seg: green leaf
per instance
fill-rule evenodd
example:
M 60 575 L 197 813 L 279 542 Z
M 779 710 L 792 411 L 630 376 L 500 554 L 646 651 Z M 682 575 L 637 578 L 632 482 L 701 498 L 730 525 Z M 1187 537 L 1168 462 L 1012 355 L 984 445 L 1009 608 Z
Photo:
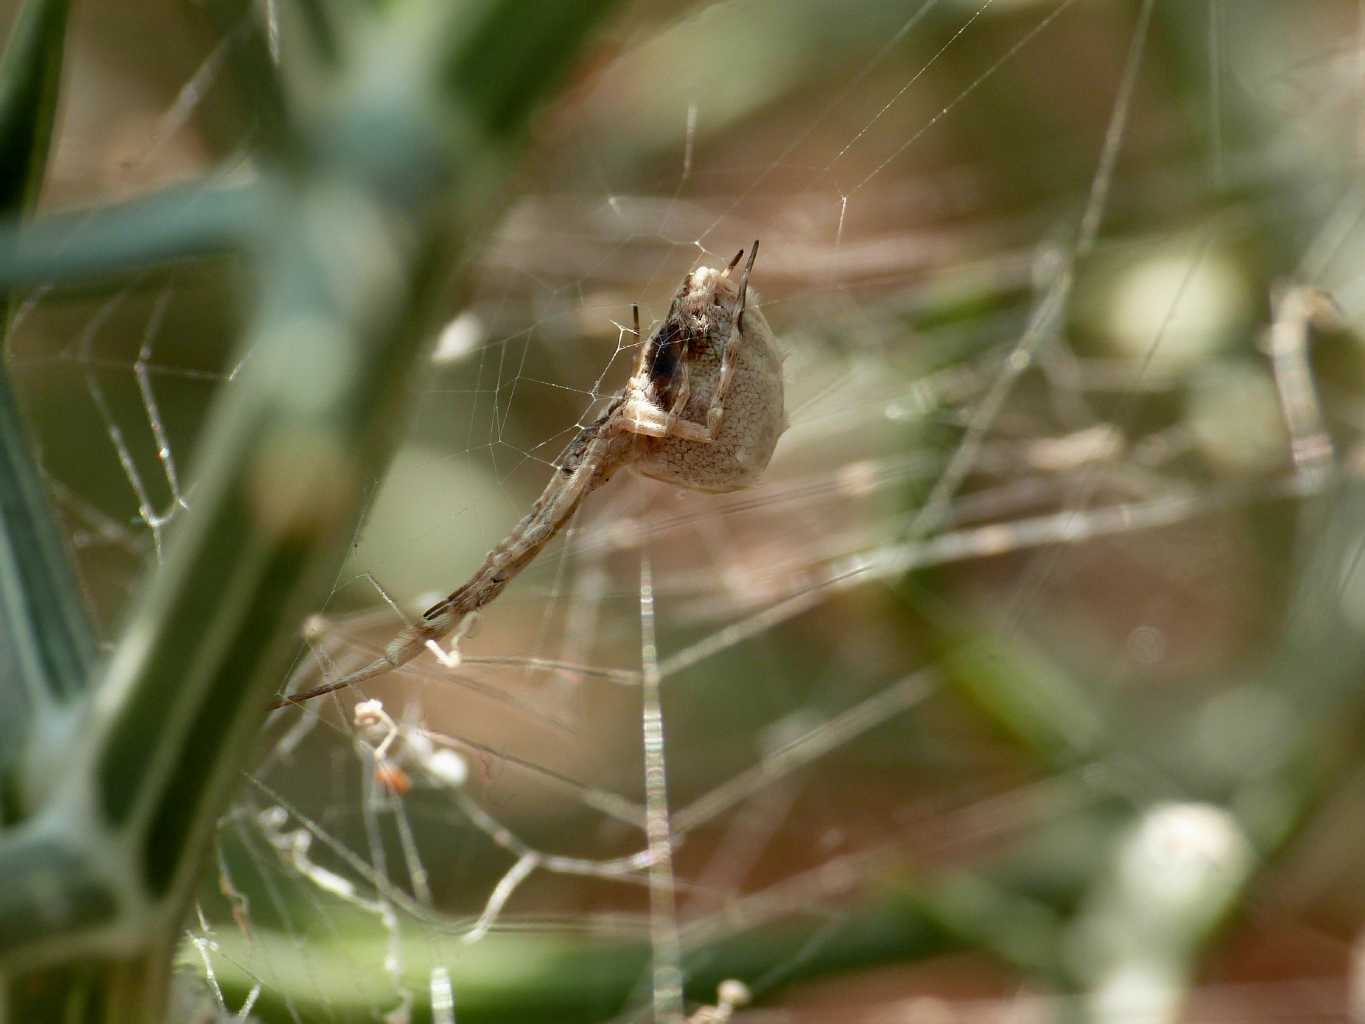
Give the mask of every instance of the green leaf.
M 0 212 L 15 213 L 27 211 L 37 199 L 45 170 L 54 126 L 69 4 L 64 0 L 29 0 L 21 9 L 0 62 Z
M 202 184 L 174 187 L 123 203 L 44 217 L 31 224 L 0 227 L 0 286 L 11 287 L 41 284 L 76 285 L 87 281 L 134 274 L 156 266 L 191 259 L 221 256 L 246 246 L 264 200 L 260 185 L 222 187 Z
M 93 635 L 63 539 L 30 449 L 17 399 L 0 360 L 0 652 L 0 697 L 8 710 L 0 719 L 0 769 L 4 783 L 0 796 L 0 821 L 11 821 L 23 814 L 22 800 L 6 770 L 38 712 L 53 701 L 68 698 L 85 688 L 95 656 Z M 31 0 L 20 12 L 0 63 L 0 208 L 18 215 L 33 204 L 41 187 L 52 134 L 68 4 L 54 0 Z M 7 322 L 6 302 L 0 301 L 0 323 Z

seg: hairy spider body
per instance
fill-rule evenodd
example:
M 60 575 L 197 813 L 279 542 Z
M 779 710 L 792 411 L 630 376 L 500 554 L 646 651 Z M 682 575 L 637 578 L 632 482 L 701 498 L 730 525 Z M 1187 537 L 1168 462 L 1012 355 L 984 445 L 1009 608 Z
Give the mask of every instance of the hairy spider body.
M 503 542 L 493 549 L 466 583 L 425 611 L 418 622 L 399 633 L 386 647 L 383 656 L 339 680 L 283 698 L 272 707 L 299 703 L 385 673 L 406 663 L 460 629 L 468 617 L 493 600 L 571 518 L 585 497 L 628 464 L 644 475 L 693 489 L 714 492 L 730 491 L 753 484 L 768 464 L 779 436 L 786 427 L 780 350 L 761 311 L 748 301 L 748 278 L 759 248 L 756 241 L 738 282 L 731 275 L 744 251 L 722 270 L 703 266 L 687 274 L 672 300 L 668 315 L 645 343 L 630 381 L 593 422 L 582 428 L 563 453 L 544 491 Z

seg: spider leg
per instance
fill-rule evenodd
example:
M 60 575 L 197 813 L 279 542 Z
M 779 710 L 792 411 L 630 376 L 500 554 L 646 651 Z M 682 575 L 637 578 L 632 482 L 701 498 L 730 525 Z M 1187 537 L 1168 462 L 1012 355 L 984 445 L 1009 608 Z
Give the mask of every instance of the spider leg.
M 742 330 L 742 321 L 747 295 L 748 280 L 757 256 L 760 241 L 756 239 L 750 251 L 750 255 L 740 280 L 738 309 L 735 321 L 736 325 Z
M 283 697 L 270 706 L 276 708 L 304 702 L 400 668 L 428 649 L 438 649 L 443 661 L 453 662 L 470 616 L 497 597 L 571 519 L 584 498 L 635 456 L 628 442 L 612 433 L 612 417 L 620 414 L 615 409 L 579 431 L 538 500 L 504 540 L 489 552 L 480 568 L 462 586 L 426 610 L 419 619 L 387 645 L 383 656 L 334 682 Z M 455 632 L 451 654 L 439 649 L 439 640 Z
M 706 441 L 714 440 L 724 415 L 724 399 L 735 373 L 737 351 L 743 335 L 743 319 L 747 298 L 748 280 L 758 252 L 759 241 L 755 240 L 740 280 L 738 305 L 733 327 L 724 349 L 716 388 L 707 414 Z
M 440 622 L 447 633 L 466 616 L 492 601 L 505 587 L 567 523 L 585 497 L 608 479 L 627 456 L 613 440 L 604 420 L 584 428 L 569 448 L 563 460 L 540 496 L 507 537 L 489 553 L 480 569 L 460 588 L 424 612 L 423 619 L 426 623 Z
M 690 381 L 686 364 L 682 364 L 679 368 L 682 377 L 677 396 L 669 410 L 665 411 L 657 403 L 638 391 L 632 394 L 621 407 L 617 424 L 618 429 L 639 435 L 659 438 L 672 437 L 708 444 L 714 442 L 714 435 L 709 429 L 699 424 L 680 418 L 690 394 Z
M 711 439 L 701 425 L 680 418 L 676 415 L 680 407 L 676 404 L 672 410 L 665 410 L 647 396 L 637 392 L 628 398 L 619 411 L 616 426 L 618 430 L 643 436 L 662 438 L 671 436 L 709 442 Z
M 681 378 L 677 395 L 668 413 L 668 420 L 670 431 L 679 421 L 679 417 L 687 402 L 690 395 L 690 371 L 687 363 L 683 361 L 677 368 Z

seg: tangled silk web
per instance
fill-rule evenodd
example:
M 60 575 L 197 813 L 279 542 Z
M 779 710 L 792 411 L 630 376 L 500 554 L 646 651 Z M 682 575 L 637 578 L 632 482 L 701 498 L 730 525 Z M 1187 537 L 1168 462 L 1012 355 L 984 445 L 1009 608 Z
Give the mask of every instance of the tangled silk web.
M 786 1020 L 922 1019 L 1004 1019 L 1061 998 L 1030 967 L 1027 928 L 1061 927 L 1048 900 L 1081 902 L 1104 871 L 1087 872 L 1093 811 L 1200 796 L 1167 790 L 1152 740 L 1239 690 L 1228 674 L 1271 648 L 1303 525 L 1285 521 L 1353 467 L 1362 202 L 1354 183 L 1361 102 L 1356 3 L 1322 2 L 1291 16 L 1274 0 L 971 0 L 859 6 L 772 2 L 637 6 L 609 29 L 593 65 L 546 121 L 523 187 L 444 327 L 410 406 L 410 429 L 326 608 L 318 608 L 289 688 L 323 684 L 368 661 L 430 598 L 456 587 L 523 514 L 573 435 L 623 383 L 638 353 L 629 305 L 656 321 L 681 275 L 763 238 L 753 283 L 784 350 L 789 428 L 760 484 L 726 496 L 692 493 L 625 473 L 601 490 L 443 662 L 434 657 L 269 720 L 265 754 L 225 816 L 184 951 L 221 1012 L 272 1020 L 725 1019 L 750 996 Z M 236 295 L 214 267 L 186 268 L 80 298 L 37 292 L 18 313 L 9 349 L 94 604 L 108 623 L 195 499 L 191 455 L 206 403 L 235 380 Z M 119 15 L 82 12 L 72 93 L 50 199 L 133 192 L 226 156 L 249 174 L 253 126 L 220 74 L 236 36 L 196 36 L 167 5 L 149 5 L 128 20 L 167 18 L 182 41 L 145 75 L 117 45 Z M 1282 1019 L 1343 1001 L 1351 923 L 1322 913 L 1323 897 L 1354 878 L 1326 841 L 1282 870 L 1269 925 L 1243 925 L 1242 944 L 1278 955 L 1273 970 L 1232 954 L 1195 992 L 1195 1005 L 1237 1020 Z M 1212 819 L 1183 811 L 1156 824 L 1212 862 L 1250 855 Z M 1071 927 L 1073 944 L 1104 931 L 1101 899 Z M 1028 880 L 1012 889 L 992 873 L 1006 856 Z

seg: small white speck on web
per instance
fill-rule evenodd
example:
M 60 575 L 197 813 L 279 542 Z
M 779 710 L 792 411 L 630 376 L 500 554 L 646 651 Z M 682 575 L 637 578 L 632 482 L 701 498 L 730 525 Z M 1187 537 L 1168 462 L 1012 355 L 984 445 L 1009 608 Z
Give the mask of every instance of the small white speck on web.
M 447 786 L 454 787 L 462 786 L 468 780 L 468 765 L 464 758 L 454 751 L 447 749 L 440 749 L 434 753 L 426 763 L 426 768 L 433 778 Z
M 745 1006 L 752 1000 L 752 996 L 747 986 L 741 981 L 734 979 L 727 979 L 721 983 L 718 993 L 721 1003 L 736 1007 Z
M 480 318 L 473 311 L 466 309 L 458 314 L 443 327 L 431 357 L 432 364 L 436 366 L 444 366 L 458 363 L 477 350 L 485 335 L 485 328 Z

